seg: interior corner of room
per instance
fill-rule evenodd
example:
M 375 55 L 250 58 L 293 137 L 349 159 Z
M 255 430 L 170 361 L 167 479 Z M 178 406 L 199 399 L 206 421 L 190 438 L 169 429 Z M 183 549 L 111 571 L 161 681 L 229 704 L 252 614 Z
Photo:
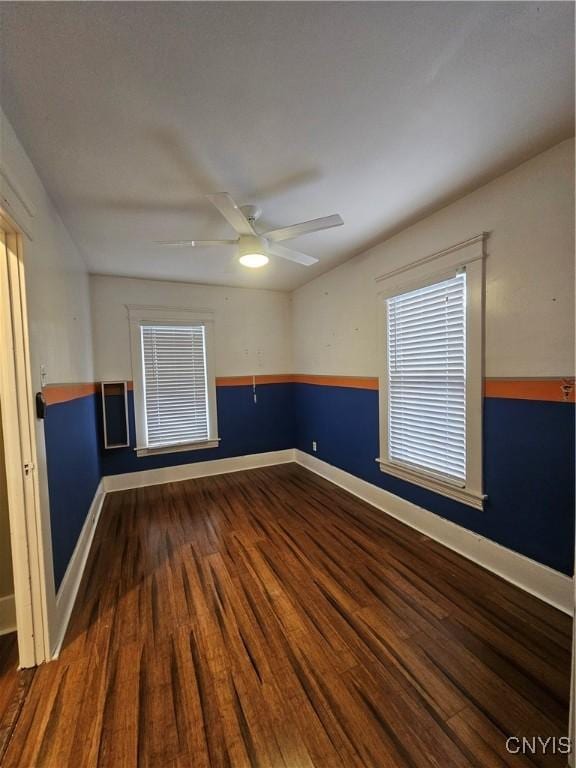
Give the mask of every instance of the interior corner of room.
M 264 4 L 256 20 L 259 73 L 247 51 L 221 31 L 246 32 L 251 4 L 64 4 L 50 10 L 32 2 L 1 8 L 3 56 L 0 155 L 1 296 L 20 306 L 18 350 L 3 349 L 14 378 L 2 371 L 1 422 L 10 396 L 25 398 L 30 414 L 20 414 L 22 468 L 9 455 L 17 423 L 0 430 L 0 689 L 3 657 L 15 660 L 14 633 L 19 632 L 21 668 L 48 662 L 109 682 L 111 669 L 85 665 L 88 652 L 113 658 L 120 685 L 162 641 L 138 634 L 158 621 L 166 634 L 162 652 L 191 681 L 209 628 L 251 662 L 220 700 L 235 717 L 223 751 L 281 757 L 285 764 L 336 765 L 334 735 L 344 764 L 375 763 L 361 737 L 352 745 L 322 682 L 306 660 L 323 647 L 317 667 L 380 748 L 403 766 L 418 737 L 400 759 L 376 714 L 386 696 L 429 675 L 424 704 L 411 697 L 396 722 L 422 710 L 442 762 L 465 765 L 480 736 L 498 750 L 513 724 L 564 734 L 568 716 L 569 625 L 574 612 L 575 466 L 573 71 L 573 7 L 567 3 L 537 5 L 376 3 L 355 12 L 345 4 Z M 288 700 L 324 723 L 321 735 L 267 742 L 248 679 L 271 680 L 272 653 L 286 654 Z M 29 710 L 31 671 L 4 747 L 0 707 L 0 757 L 41 765 L 41 744 L 25 746 L 25 726 L 47 733 L 48 709 Z M 194 752 L 175 724 L 141 737 L 159 743 L 167 765 Z M 471 697 L 475 684 L 499 691 L 512 713 L 497 721 Z M 116 629 L 98 624 L 106 651 L 90 633 L 94 617 L 122 603 L 125 614 Z M 458 667 L 478 675 L 464 692 L 437 644 L 446 636 Z M 190 687 L 173 706 L 191 718 L 198 705 Z M 196 748 L 217 766 L 218 733 Z M 393 661 L 406 640 L 411 683 Z M 289 711 L 294 733 L 307 734 L 305 716 Z M 189 103 L 181 68 L 191 71 L 196 103 Z M 278 621 L 289 641 L 267 637 L 265 627 Z M 457 745 L 452 753 L 436 730 L 440 719 Z M 203 81 L 196 55 L 212 62 L 213 74 Z M 167 35 L 174 58 L 152 55 Z M 224 64 L 211 61 L 210 37 L 217 38 Z M 290 57 L 278 47 L 285 33 L 295 47 Z M 296 593 L 313 593 L 309 615 Z M 22 28 L 39 44 L 30 49 L 21 43 Z M 191 29 L 199 51 L 191 52 L 183 28 Z M 100 48 L 106 30 L 112 30 L 109 55 Z M 72 42 L 60 57 L 59 30 Z M 327 626 L 317 617 L 315 605 L 326 606 Z M 60 753 L 56 742 L 44 746 L 49 759 Z M 219 680 L 210 650 L 206 669 Z M 216 715 L 207 702 L 205 729 Z M 274 57 L 259 35 L 270 36 Z M 110 85 L 121 71 L 126 83 Z

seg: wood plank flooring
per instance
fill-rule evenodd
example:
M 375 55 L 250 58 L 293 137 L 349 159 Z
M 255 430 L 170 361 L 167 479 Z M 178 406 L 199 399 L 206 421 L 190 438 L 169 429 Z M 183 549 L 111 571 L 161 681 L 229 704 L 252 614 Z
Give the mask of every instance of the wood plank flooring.
M 507 736 L 565 736 L 568 713 L 571 621 L 565 616 L 296 465 L 289 465 L 115 493 L 107 498 L 61 658 L 37 670 L 1 764 L 6 768 L 53 767 L 217 768 L 221 766 L 430 768 L 565 765 L 565 756 L 506 754 Z
M 35 670 L 31 669 L 18 672 L 18 648 L 16 632 L 0 636 L 0 764 L 6 750 L 34 675 Z

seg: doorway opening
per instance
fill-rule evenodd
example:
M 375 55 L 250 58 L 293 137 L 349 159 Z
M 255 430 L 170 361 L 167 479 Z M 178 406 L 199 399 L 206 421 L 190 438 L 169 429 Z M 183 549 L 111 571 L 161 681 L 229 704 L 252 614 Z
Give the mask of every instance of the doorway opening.
M 37 475 L 36 432 L 30 372 L 28 333 L 22 239 L 19 231 L 4 211 L 0 209 L 0 431 L 1 440 L 0 461 L 0 654 L 10 669 L 15 654 L 19 669 L 32 668 L 49 658 L 48 629 L 44 549 L 47 532 L 43 531 Z

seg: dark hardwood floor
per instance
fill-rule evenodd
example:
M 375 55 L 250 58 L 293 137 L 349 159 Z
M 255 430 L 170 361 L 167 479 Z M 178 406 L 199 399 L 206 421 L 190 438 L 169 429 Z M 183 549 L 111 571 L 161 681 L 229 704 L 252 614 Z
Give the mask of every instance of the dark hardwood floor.
M 121 766 L 180 768 L 232 766 L 410 767 L 565 765 L 565 756 L 522 757 L 505 752 L 507 736 L 565 736 L 568 713 L 571 619 L 294 464 L 283 466 L 115 493 L 107 498 L 61 658 L 37 670 L 1 764 L 7 768 Z
M 18 673 L 18 651 L 17 636 L 15 632 L 0 636 L 0 765 L 7 747 L 34 674 L 35 670 L 24 670 Z

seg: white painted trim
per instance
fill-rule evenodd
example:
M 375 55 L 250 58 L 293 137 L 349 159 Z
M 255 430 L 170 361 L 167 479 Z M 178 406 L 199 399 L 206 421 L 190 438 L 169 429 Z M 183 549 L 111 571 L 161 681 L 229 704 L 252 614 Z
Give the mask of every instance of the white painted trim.
M 575 767 L 576 747 L 576 622 L 573 622 L 572 637 L 572 655 L 571 678 L 571 691 L 570 698 L 569 721 L 568 732 L 569 730 L 569 737 L 571 741 L 572 749 L 568 759 L 568 763 L 571 768 Z M 575 597 L 575 614 L 576 616 L 576 595 Z
M 56 596 L 56 626 L 52 651 L 52 659 L 57 658 L 63 642 L 87 561 L 96 528 L 102 508 L 105 495 L 104 484 L 102 479 L 97 488 L 75 548 Z
M 571 768 L 575 768 L 576 762 L 576 620 L 572 628 L 572 658 L 571 681 L 570 707 L 569 712 L 569 725 L 568 730 L 572 748 L 568 762 Z M 573 600 L 574 616 L 576 616 L 576 589 L 573 595 Z M 575 546 L 576 544 L 576 530 L 575 532 Z M 575 558 L 575 567 L 576 565 L 576 556 Z
M 165 446 L 160 446 L 152 448 L 144 447 L 141 448 L 137 447 L 134 449 L 138 457 L 163 454 L 168 453 L 184 452 L 196 450 L 204 450 L 218 447 L 222 438 L 218 437 L 213 440 L 202 440 L 195 442 L 191 442 Z
M 6 476 L 15 603 L 18 632 L 19 663 L 21 667 L 32 667 L 46 660 L 49 655 L 49 634 L 53 600 L 52 593 L 51 541 L 47 507 L 41 506 L 38 472 L 36 421 L 31 406 L 33 402 L 31 378 L 25 280 L 21 235 L 14 231 L 6 232 L 0 226 L 0 398 L 2 409 L 2 427 L 4 443 L 10 450 L 6 455 Z
M 127 381 L 122 381 L 117 380 L 113 381 L 102 381 L 100 385 L 100 390 L 102 414 L 104 445 L 104 449 L 114 449 L 130 446 L 130 438 L 128 400 L 128 388 Z M 110 385 L 121 386 L 123 391 L 126 435 L 126 441 L 122 443 L 118 443 L 110 444 L 108 440 L 108 428 L 106 404 L 106 387 Z
M 130 321 L 148 322 L 165 322 L 169 323 L 174 322 L 191 323 L 196 322 L 201 323 L 206 320 L 214 320 L 214 310 L 211 308 L 195 308 L 176 306 L 172 307 L 163 305 L 140 305 L 126 304 L 125 306 L 128 311 L 128 316 Z
M 483 430 L 484 338 L 484 304 L 485 298 L 484 249 L 487 233 L 484 233 L 376 279 L 384 287 L 378 292 L 379 334 L 379 348 L 382 352 L 380 360 L 379 391 L 379 414 L 380 456 L 376 458 L 383 472 L 395 475 L 481 510 L 484 504 L 483 479 L 482 434 Z M 389 423 L 387 298 L 453 277 L 461 269 L 466 269 L 466 472 L 465 485 L 459 489 L 454 484 L 439 477 L 433 479 L 429 473 L 393 462 L 389 454 Z
M 11 173 L 3 162 L 0 166 L 0 175 L 4 180 L 5 184 L 10 188 L 30 218 L 34 218 L 36 214 L 35 208 L 23 190 L 19 186 L 15 180 L 15 175 Z
M 15 598 L 14 594 L 0 597 L 0 636 L 16 631 L 16 619 Z
M 573 579 L 563 574 L 468 530 L 433 513 L 304 452 L 295 450 L 295 459 L 297 463 L 341 487 L 370 504 L 517 586 L 570 615 L 574 609 L 573 596 Z
M 484 254 L 484 243 L 490 232 L 483 232 L 463 241 L 407 264 L 384 273 L 375 278 L 376 282 L 387 281 L 394 277 L 441 259 L 444 264 L 449 263 L 455 269 L 465 264 L 470 260 L 470 256 L 465 256 L 462 262 L 462 256 L 457 254 L 464 249 L 469 249 L 468 254 L 474 251 L 476 252 L 476 258 L 482 258 Z M 476 248 L 471 249 L 472 245 Z M 450 259 L 446 258 L 450 255 Z
M 214 340 L 215 330 L 214 313 L 210 310 L 201 311 L 189 309 L 162 307 L 150 307 L 135 305 L 126 305 L 129 319 L 135 421 L 137 455 L 144 455 L 141 451 L 152 449 L 148 444 L 148 432 L 146 419 L 142 327 L 148 324 L 169 325 L 198 325 L 204 327 L 204 341 L 205 371 L 207 398 L 208 436 L 207 441 L 214 442 L 218 440 L 218 429 Z M 166 451 L 161 445 L 153 449 L 158 453 L 171 451 L 170 446 Z
M 33 206 L 15 181 L 13 176 L 4 165 L 0 164 L 0 217 L 4 219 L 1 223 L 7 231 L 16 234 L 25 234 L 29 240 L 33 240 L 32 232 L 35 213 Z M 1 216 L 3 211 L 6 216 Z
M 418 485 L 477 509 L 483 510 L 486 495 L 468 491 L 465 487 L 457 485 L 446 478 L 442 478 L 422 470 L 412 469 L 407 466 L 377 458 L 376 461 L 379 465 L 381 471 L 388 474 Z
M 104 491 L 110 492 L 191 479 L 287 463 L 295 461 L 293 448 L 277 451 L 198 462 L 116 475 L 110 475 L 103 477 Z

